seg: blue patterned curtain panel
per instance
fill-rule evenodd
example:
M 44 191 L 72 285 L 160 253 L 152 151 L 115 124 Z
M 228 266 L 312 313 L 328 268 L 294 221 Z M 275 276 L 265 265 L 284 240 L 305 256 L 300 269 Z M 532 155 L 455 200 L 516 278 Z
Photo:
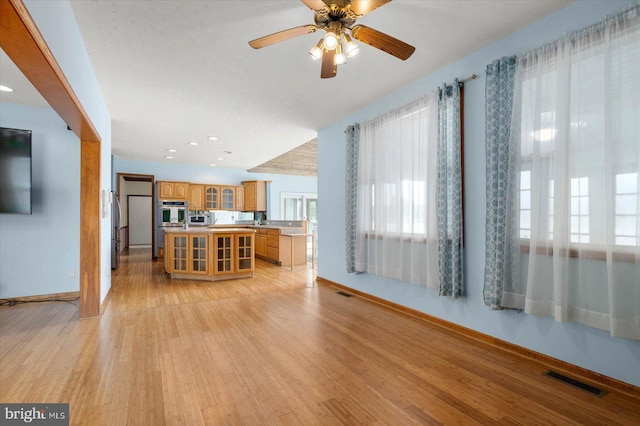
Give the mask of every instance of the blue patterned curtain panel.
M 462 190 L 460 89 L 459 83 L 456 79 L 453 85 L 445 85 L 439 89 L 438 114 L 437 186 L 437 212 L 439 295 L 444 296 L 449 296 L 457 298 L 463 295 L 463 249 Z
M 484 287 L 483 294 L 485 304 L 493 309 L 501 309 L 504 280 L 508 275 L 507 248 L 507 220 L 508 202 L 507 198 L 509 177 L 509 145 L 511 126 L 511 115 L 513 107 L 514 79 L 516 64 L 515 57 L 503 57 L 488 65 L 486 71 L 485 105 L 486 125 L 486 252 Z
M 356 231 L 356 219 L 358 176 L 358 166 L 359 132 L 360 134 L 359 124 L 355 124 L 347 127 L 345 131 L 346 135 L 346 159 L 345 182 L 345 221 L 346 265 L 348 274 L 356 272 L 355 267 Z

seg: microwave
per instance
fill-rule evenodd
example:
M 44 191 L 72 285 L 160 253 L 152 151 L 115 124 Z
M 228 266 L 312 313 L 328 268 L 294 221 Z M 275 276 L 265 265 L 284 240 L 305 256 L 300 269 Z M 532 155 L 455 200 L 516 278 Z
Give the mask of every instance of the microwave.
M 209 216 L 204 214 L 190 214 L 188 220 L 188 221 L 190 225 L 201 226 L 205 226 L 209 224 Z

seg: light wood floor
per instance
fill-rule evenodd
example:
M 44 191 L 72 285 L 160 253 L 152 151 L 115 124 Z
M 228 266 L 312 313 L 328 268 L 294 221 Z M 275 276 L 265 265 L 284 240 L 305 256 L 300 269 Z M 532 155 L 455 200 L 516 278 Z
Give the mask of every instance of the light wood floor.
M 0 308 L 0 402 L 69 402 L 72 424 L 120 425 L 281 424 L 295 425 L 370 424 L 476 424 L 531 425 L 640 424 L 640 401 L 612 391 L 601 399 L 541 375 L 546 366 L 471 341 L 420 320 L 355 297 L 345 298 L 330 286 L 316 286 L 312 270 L 301 267 L 293 271 L 258 261 L 255 279 L 222 282 L 170 281 L 162 272 L 160 263 L 150 261 L 149 250 L 137 250 L 125 256 L 119 269 L 113 274 L 112 297 L 103 317 L 78 320 L 78 306 L 68 303 L 42 303 Z

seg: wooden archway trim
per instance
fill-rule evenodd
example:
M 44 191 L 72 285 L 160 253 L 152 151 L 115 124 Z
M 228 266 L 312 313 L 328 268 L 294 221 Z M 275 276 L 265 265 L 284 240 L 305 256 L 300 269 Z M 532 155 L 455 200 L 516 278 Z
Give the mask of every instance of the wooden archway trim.
M 80 244 L 80 317 L 97 316 L 100 310 L 100 148 L 101 138 L 54 57 L 25 6 L 21 0 L 0 0 L 0 46 L 27 78 L 80 139 L 81 143 Z

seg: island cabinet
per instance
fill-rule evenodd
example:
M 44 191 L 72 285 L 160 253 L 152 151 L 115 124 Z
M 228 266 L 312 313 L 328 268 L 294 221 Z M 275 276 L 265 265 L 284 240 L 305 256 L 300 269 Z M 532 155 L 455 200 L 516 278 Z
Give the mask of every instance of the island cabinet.
M 165 270 L 172 278 L 185 279 L 202 279 L 215 281 L 227 279 L 244 278 L 253 277 L 255 248 L 255 230 L 236 228 L 230 229 L 184 230 L 180 228 L 175 229 L 166 229 L 164 234 L 165 250 Z
M 193 234 L 194 233 L 170 234 L 165 233 L 165 249 L 166 253 L 165 260 L 165 268 L 167 272 L 173 276 L 175 274 L 184 274 L 209 275 L 210 267 L 208 259 L 209 243 L 209 235 L 201 233 Z
M 188 194 L 189 182 L 158 181 L 158 200 L 188 200 Z
M 251 234 L 232 234 L 220 235 L 218 234 L 213 236 L 214 256 L 214 274 L 220 276 L 224 275 L 252 273 L 254 269 L 254 243 L 255 237 Z
M 244 211 L 267 211 L 266 194 L 266 181 L 243 181 L 244 193 Z
M 280 237 L 280 229 L 276 228 L 258 228 L 256 235 L 256 255 L 260 258 L 277 264 L 281 264 L 280 247 L 279 249 L 280 243 L 279 241 Z

